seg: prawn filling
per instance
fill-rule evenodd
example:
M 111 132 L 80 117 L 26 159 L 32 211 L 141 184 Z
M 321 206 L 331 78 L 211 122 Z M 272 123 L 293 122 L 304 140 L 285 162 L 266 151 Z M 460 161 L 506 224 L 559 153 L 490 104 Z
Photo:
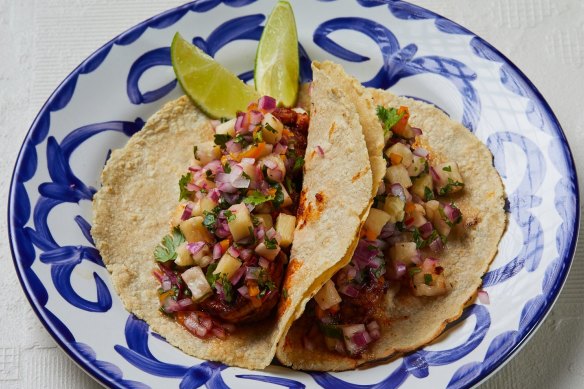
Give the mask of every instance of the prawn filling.
M 179 181 L 180 196 L 178 205 L 170 221 L 170 231 L 153 253 L 159 267 L 153 273 L 160 284 L 158 291 L 161 313 L 172 317 L 197 337 L 205 339 L 211 337 L 223 339 L 236 329 L 235 324 L 254 322 L 265 318 L 271 314 L 282 293 L 281 287 L 296 224 L 296 213 L 302 187 L 302 176 L 309 120 L 308 114 L 302 109 L 277 108 L 273 98 L 265 95 L 230 121 L 214 121 L 214 141 L 194 145 L 192 163 Z

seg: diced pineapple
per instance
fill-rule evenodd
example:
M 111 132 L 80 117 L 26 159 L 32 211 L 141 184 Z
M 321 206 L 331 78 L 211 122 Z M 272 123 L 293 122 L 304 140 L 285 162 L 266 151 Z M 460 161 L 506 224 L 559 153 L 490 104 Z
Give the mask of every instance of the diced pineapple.
M 266 143 L 263 149 L 264 150 L 261 150 L 258 156 L 258 158 L 261 158 L 271 154 L 273 149 L 273 145 L 269 143 Z
M 390 217 L 389 222 L 394 223 L 403 221 L 405 213 L 404 210 L 405 202 L 398 197 L 392 196 L 388 196 L 385 200 L 384 204 L 383 209 Z
M 414 211 L 411 216 L 412 216 L 414 220 L 413 219 L 412 225 L 417 228 L 421 227 L 423 225 L 429 221 L 425 218 L 424 213 L 418 211 Z M 415 204 L 418 205 L 420 204 Z
M 259 214 L 255 214 L 254 216 L 260 220 L 260 221 L 263 225 L 266 231 L 273 227 L 273 220 L 271 215 L 267 213 L 261 213 Z
M 195 159 L 201 167 L 212 161 L 221 158 L 221 151 L 220 147 L 213 142 L 209 141 L 208 142 L 204 142 L 197 145 L 197 149 Z
M 240 260 L 232 256 L 227 252 L 221 257 L 221 258 L 217 265 L 216 269 L 213 272 L 213 274 L 225 274 L 229 278 L 241 267 L 242 263 Z
M 197 253 L 191 255 L 195 264 L 199 266 L 204 267 L 208 265 L 208 258 L 211 254 L 210 247 L 206 245 L 200 249 Z
M 422 173 L 424 172 L 426 165 L 426 160 L 425 158 L 414 155 L 412 163 L 407 169 L 410 176 L 410 177 L 414 177 L 418 176 Z
M 215 129 L 215 134 L 229 135 L 232 137 L 236 136 L 235 135 L 235 131 L 234 127 L 236 120 L 235 118 L 218 125 Z
M 433 192 L 433 186 L 432 177 L 428 174 L 422 174 L 416 179 L 415 179 L 413 184 L 410 190 L 412 194 L 414 194 L 424 201 L 432 200 L 434 195 Z
M 280 250 L 280 246 L 276 245 L 276 247 L 271 249 L 267 248 L 266 244 L 262 242 L 257 245 L 254 251 L 259 255 L 271 261 L 273 261 L 279 253 L 281 249 Z
M 247 237 L 250 236 L 250 231 L 253 231 L 253 225 L 249 211 L 245 204 L 235 204 L 229 208 L 229 209 L 235 217 L 230 221 L 228 221 L 228 226 L 231 233 L 234 241 L 238 241 Z
M 339 304 L 342 300 L 338 292 L 337 292 L 335 284 L 332 280 L 328 280 L 323 286 L 316 294 L 314 297 L 314 299 L 322 310 L 326 310 L 337 304 Z
M 401 243 L 397 243 L 389 249 L 389 256 L 391 260 L 401 262 L 407 265 L 413 264 L 411 258 L 419 254 L 417 253 L 416 243 L 412 242 L 403 242 Z
M 292 205 L 292 200 L 290 196 L 287 191 L 283 185 L 280 185 L 284 198 L 281 207 L 287 207 L 291 205 Z
M 398 164 L 400 165 L 391 166 L 387 168 L 385 178 L 392 184 L 399 183 L 405 188 L 409 188 L 412 184 L 412 183 L 407 170 L 402 164 Z
M 440 178 L 439 182 L 436 185 L 436 189 L 439 195 L 447 195 L 461 190 L 464 186 L 464 182 L 461 175 L 459 171 L 458 164 L 455 162 L 447 162 L 445 163 L 439 164 L 434 167 L 435 172 Z
M 443 236 L 448 236 L 450 232 L 451 228 L 445 221 L 441 211 L 441 206 L 439 202 L 435 200 L 431 200 L 433 201 L 429 201 L 425 204 L 426 216 L 430 221 L 433 225 L 436 230 Z
M 196 266 L 184 271 L 181 276 L 184 281 L 191 292 L 192 296 L 192 300 L 196 302 L 200 302 L 212 294 L 212 290 L 201 268 Z
M 413 161 L 413 155 L 409 147 L 409 146 L 399 142 L 386 149 L 385 153 L 389 158 L 391 154 L 396 154 L 402 157 L 401 164 L 407 168 L 412 165 Z
M 250 163 L 246 162 L 242 162 L 241 165 L 245 174 L 249 177 L 252 182 L 256 181 L 257 176 L 257 172 L 256 167 L 254 163 Z
M 188 249 L 187 248 L 187 244 L 186 242 L 182 244 L 176 249 L 177 257 L 174 261 L 176 265 L 181 266 L 190 266 L 194 264 L 195 263 Z
M 363 227 L 365 231 L 365 235 L 368 240 L 375 240 L 380 234 L 382 229 L 392 217 L 386 212 L 375 208 L 371 208 L 368 217 L 365 222 Z
M 288 214 L 280 213 L 278 216 L 276 223 L 276 232 L 280 234 L 281 238 L 280 242 L 280 246 L 285 248 L 290 246 L 293 240 L 296 222 L 296 217 Z
M 275 144 L 279 142 L 282 137 L 283 125 L 281 121 L 273 115 L 271 113 L 267 113 L 264 117 L 262 121 L 262 136 L 264 141 L 271 144 Z
M 203 220 L 204 220 L 202 216 L 197 216 L 181 222 L 179 227 L 185 238 L 187 242 L 192 243 L 200 241 L 210 242 L 214 241 L 213 240 L 212 236 L 203 224 Z
M 448 292 L 448 285 L 445 277 L 441 274 L 433 274 L 422 272 L 415 273 L 412 278 L 413 286 L 413 294 L 416 296 L 435 296 L 442 295 Z
M 182 221 L 182 216 L 184 212 L 185 207 L 188 203 L 179 203 L 172 213 L 171 220 L 170 218 L 170 223 L 173 228 L 179 226 L 179 225 Z
M 206 212 L 210 212 L 217 206 L 217 202 L 213 200 L 210 197 L 206 196 L 202 198 L 201 198 L 198 203 L 201 214 L 203 214 L 206 210 Z

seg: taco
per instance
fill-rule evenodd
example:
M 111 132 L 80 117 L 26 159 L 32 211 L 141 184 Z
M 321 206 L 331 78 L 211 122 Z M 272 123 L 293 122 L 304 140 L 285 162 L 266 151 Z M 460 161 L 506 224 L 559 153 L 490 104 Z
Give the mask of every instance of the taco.
M 306 134 L 309 118 L 302 109 L 276 108 L 273 99 L 265 96 L 228 123 L 209 121 L 186 96 L 168 103 L 148 120 L 143 129 L 132 137 L 124 148 L 113 152 L 102 174 L 102 186 L 94 198 L 94 219 L 92 234 L 118 294 L 128 310 L 145 321 L 171 344 L 196 357 L 252 369 L 264 368 L 272 361 L 278 340 L 297 316 L 296 309 L 305 299 L 309 291 L 322 283 L 318 277 L 329 277 L 335 269 L 329 267 L 351 253 L 371 202 L 372 185 L 371 170 L 364 134 L 353 104 L 345 97 L 328 113 L 334 118 L 337 131 L 323 126 Z M 303 264 L 307 257 L 318 259 L 318 263 Z M 286 269 L 291 275 L 284 284 L 283 276 Z
M 505 228 L 504 191 L 500 177 L 492 165 L 492 154 L 473 134 L 432 105 L 395 95 L 383 90 L 366 90 L 345 74 L 340 66 L 325 62 L 314 70 L 313 95 L 333 100 L 318 103 L 334 107 L 341 96 L 330 92 L 339 88 L 353 100 L 359 95 L 362 100 L 371 98 L 378 112 L 360 111 L 370 116 L 360 122 L 378 123 L 371 127 L 384 136 L 383 157 L 385 174 L 376 192 L 372 207 L 361 231 L 353 255 L 346 256 L 334 266 L 334 273 L 329 270 L 322 271 L 321 284 L 310 291 L 314 298 L 297 309 L 305 311 L 280 340 L 276 356 L 283 364 L 296 369 L 330 371 L 349 370 L 365 363 L 383 359 L 418 348 L 437 337 L 447 324 L 460 316 L 465 305 L 481 285 L 481 278 L 496 254 L 499 241 Z M 311 121 L 317 122 L 328 113 L 312 104 Z

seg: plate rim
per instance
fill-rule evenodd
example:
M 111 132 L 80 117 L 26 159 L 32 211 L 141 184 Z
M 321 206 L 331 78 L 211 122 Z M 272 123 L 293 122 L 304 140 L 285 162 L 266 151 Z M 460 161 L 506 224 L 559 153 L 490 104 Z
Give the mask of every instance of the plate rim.
M 37 297 L 31 293 L 29 284 L 23 275 L 24 270 L 20 263 L 22 259 L 17 252 L 14 219 L 12 214 L 18 194 L 16 192 L 16 184 L 23 162 L 25 147 L 31 144 L 33 132 L 39 127 L 39 120 L 44 114 L 52 112 L 50 107 L 60 94 L 68 82 L 82 74 L 83 67 L 102 55 L 107 54 L 120 38 L 143 29 L 139 37 L 148 29 L 155 28 L 149 25 L 172 14 L 187 9 L 175 22 L 191 12 L 190 7 L 205 0 L 194 0 L 182 5 L 165 10 L 130 27 L 112 38 L 85 58 L 61 81 L 39 110 L 26 133 L 18 152 L 11 175 L 8 196 L 7 219 L 9 244 L 13 262 L 19 282 L 26 297 L 35 314 L 49 334 L 70 359 L 92 378 L 102 385 L 121 387 L 119 382 L 79 357 L 80 352 L 67 343 L 62 335 L 48 317 L 39 310 Z M 578 176 L 572 151 L 560 122 L 546 100 L 538 89 L 516 64 L 486 40 L 462 25 L 427 8 L 404 1 L 397 1 L 424 11 L 435 20 L 440 19 L 450 23 L 478 40 L 501 59 L 503 64 L 508 65 L 533 93 L 535 98 L 547 115 L 561 142 L 565 147 L 566 171 L 573 175 L 574 188 L 572 192 L 576 200 L 574 206 L 576 210 L 573 225 L 574 236 L 563 253 L 558 253 L 558 259 L 561 259 L 561 269 L 558 273 L 557 278 L 546 297 L 549 301 L 544 306 L 543 311 L 529 323 L 518 341 L 477 376 L 466 383 L 466 387 L 471 387 L 484 382 L 491 377 L 513 358 L 541 326 L 553 308 L 565 284 L 571 268 L 579 236 L 580 224 L 580 194 Z M 391 0 L 373 0 L 380 5 L 388 5 Z M 217 5 L 225 3 L 221 0 Z M 38 144 L 32 144 L 35 149 Z M 317 0 L 328 2 L 329 0 Z

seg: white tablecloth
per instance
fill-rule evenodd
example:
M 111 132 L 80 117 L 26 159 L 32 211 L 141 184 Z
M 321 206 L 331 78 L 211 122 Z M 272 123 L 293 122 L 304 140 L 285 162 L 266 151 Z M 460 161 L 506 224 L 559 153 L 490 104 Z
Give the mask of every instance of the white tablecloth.
M 76 65 L 104 43 L 119 33 L 151 16 L 181 3 L 173 0 L 142 1 L 138 0 L 108 0 L 96 1 L 74 0 L 0 0 L 0 154 L 0 193 L 1 215 L 5 215 L 10 178 L 18 150 L 28 128 L 47 97 Z M 581 0 L 451 0 L 445 1 L 411 0 L 416 4 L 429 8 L 465 26 L 491 43 L 512 60 L 530 78 L 543 94 L 560 120 L 575 156 L 578 172 L 584 172 L 584 5 Z M 0 287 L 2 291 L 2 311 L 0 315 L 0 388 L 99 388 L 97 384 L 71 361 L 58 347 L 36 318 L 19 285 L 10 254 L 6 221 L 0 223 Z M 584 239 L 581 239 L 567 283 L 554 308 L 539 330 L 517 356 L 481 387 L 489 388 L 584 388 Z M 296 7 L 307 0 L 295 0 Z

